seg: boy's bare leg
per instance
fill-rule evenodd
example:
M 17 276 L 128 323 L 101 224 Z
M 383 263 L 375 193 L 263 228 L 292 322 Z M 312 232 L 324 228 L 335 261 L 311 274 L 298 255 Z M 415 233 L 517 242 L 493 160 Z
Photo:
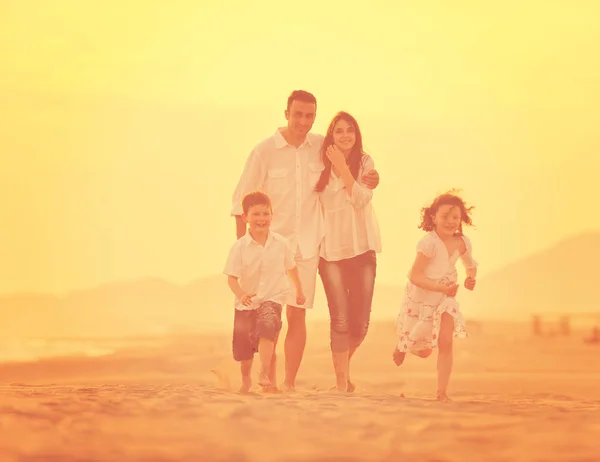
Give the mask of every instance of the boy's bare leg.
M 239 390 L 240 393 L 248 393 L 250 390 L 252 385 L 251 372 L 252 372 L 253 358 L 248 360 L 244 360 L 240 361 L 241 374 L 242 378 L 242 384 Z
M 262 387 L 270 387 L 273 383 L 270 379 L 270 375 L 272 371 L 272 362 L 274 349 L 275 345 L 274 342 L 265 338 L 261 337 L 259 340 L 258 351 L 261 364 L 261 368 L 259 374 L 259 380 L 258 384 Z
M 285 359 L 285 376 L 283 384 L 284 391 L 294 391 L 296 377 L 301 364 L 302 359 L 306 344 L 307 333 L 306 330 L 306 309 L 288 305 L 287 310 L 288 331 L 287 332 L 284 345 Z
M 266 387 L 263 387 L 263 392 L 273 393 L 277 393 L 281 391 L 277 387 L 277 357 L 276 348 L 279 336 L 279 332 L 274 340 L 273 351 L 271 362 L 269 370 L 268 377 L 270 381 L 270 385 Z

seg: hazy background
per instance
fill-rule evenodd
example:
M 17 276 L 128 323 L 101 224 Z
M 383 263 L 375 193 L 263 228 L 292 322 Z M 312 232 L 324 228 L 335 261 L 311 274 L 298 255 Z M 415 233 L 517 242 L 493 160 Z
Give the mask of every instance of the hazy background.
M 476 230 L 469 232 L 482 277 L 578 234 L 587 233 L 570 251 L 556 251 L 569 261 L 546 257 L 518 276 L 514 266 L 498 286 L 490 287 L 485 303 L 528 278 L 563 279 L 553 271 L 590 276 L 598 264 L 585 253 L 599 246 L 600 217 L 597 196 L 600 106 L 600 65 L 597 57 L 599 4 L 590 1 L 420 2 L 371 2 L 365 7 L 346 2 L 138 1 L 4 0 L 0 5 L 0 293 L 4 293 L 4 316 L 17 317 L 41 299 L 25 293 L 44 293 L 69 298 L 71 292 L 114 283 L 112 299 L 93 298 L 100 308 L 116 302 L 126 282 L 149 279 L 137 288 L 156 303 L 148 284 L 201 287 L 200 279 L 219 275 L 234 239 L 234 220 L 229 216 L 231 194 L 251 148 L 283 124 L 286 98 L 293 89 L 311 90 L 319 101 L 314 131 L 323 132 L 335 111 L 347 110 L 359 119 L 367 151 L 373 156 L 382 179 L 374 200 L 382 231 L 383 251 L 379 258 L 378 283 L 398 286 L 403 283 L 421 232 L 418 228 L 420 207 L 446 188 L 460 187 L 473 205 Z M 213 314 L 225 309 L 220 298 L 212 305 L 206 297 L 197 309 Z M 214 289 L 226 280 L 216 278 L 202 290 Z M 552 287 L 568 297 L 572 288 Z M 395 291 L 387 310 L 395 312 Z

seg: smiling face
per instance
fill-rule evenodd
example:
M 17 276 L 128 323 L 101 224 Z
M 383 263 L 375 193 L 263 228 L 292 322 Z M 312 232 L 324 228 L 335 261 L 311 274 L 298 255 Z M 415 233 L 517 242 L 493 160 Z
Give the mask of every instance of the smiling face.
M 288 122 L 288 129 L 293 136 L 298 139 L 304 139 L 311 129 L 315 120 L 316 114 L 316 105 L 315 103 L 298 100 L 293 100 L 288 110 L 285 111 L 285 115 Z
M 248 213 L 243 216 L 249 227 L 251 233 L 265 233 L 269 230 L 272 219 L 272 211 L 270 206 L 265 204 L 257 204 L 249 207 Z
M 441 237 L 450 237 L 458 232 L 462 220 L 461 209 L 457 205 L 445 204 L 439 206 L 433 218 L 433 220 L 437 234 Z
M 344 119 L 339 119 L 341 120 L 337 121 L 333 129 L 333 143 L 343 152 L 348 155 L 354 146 L 356 142 L 356 131 L 354 126 Z

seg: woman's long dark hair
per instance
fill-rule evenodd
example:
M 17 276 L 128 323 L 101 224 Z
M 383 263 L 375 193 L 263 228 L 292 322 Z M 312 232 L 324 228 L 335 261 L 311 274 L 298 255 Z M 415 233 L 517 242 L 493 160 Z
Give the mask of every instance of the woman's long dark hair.
M 323 163 L 325 167 L 315 187 L 316 192 L 320 192 L 324 190 L 328 183 L 331 175 L 332 164 L 326 153 L 328 147 L 334 143 L 333 138 L 333 133 L 335 126 L 340 120 L 344 120 L 354 128 L 355 134 L 355 143 L 350 153 L 347 158 L 347 164 L 355 180 L 357 181 L 364 154 L 363 149 L 362 137 L 359 126 L 355 118 L 346 112 L 340 111 L 334 117 L 330 123 L 325 136 L 321 150 Z

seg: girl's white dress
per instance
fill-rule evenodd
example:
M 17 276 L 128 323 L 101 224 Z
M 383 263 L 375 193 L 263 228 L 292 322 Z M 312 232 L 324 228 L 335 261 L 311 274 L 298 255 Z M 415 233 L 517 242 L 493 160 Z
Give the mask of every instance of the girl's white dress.
M 420 350 L 437 348 L 442 313 L 449 313 L 454 319 L 454 337 L 467 337 L 464 318 L 459 309 L 459 305 L 454 297 L 449 297 L 443 293 L 430 291 L 417 287 L 409 281 L 406 287 L 401 309 L 397 320 L 398 346 L 399 352 L 414 352 Z M 425 275 L 430 279 L 440 283 L 457 282 L 456 262 L 460 258 L 467 269 L 477 267 L 477 262 L 473 259 L 471 242 L 465 234 L 461 236 L 465 244 L 466 250 L 461 256 L 458 247 L 451 255 L 435 231 L 431 231 L 417 243 L 417 250 L 431 259 L 425 270 Z

